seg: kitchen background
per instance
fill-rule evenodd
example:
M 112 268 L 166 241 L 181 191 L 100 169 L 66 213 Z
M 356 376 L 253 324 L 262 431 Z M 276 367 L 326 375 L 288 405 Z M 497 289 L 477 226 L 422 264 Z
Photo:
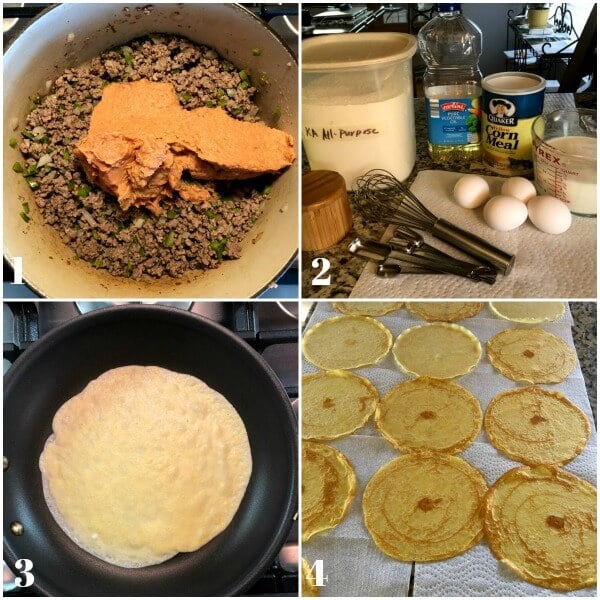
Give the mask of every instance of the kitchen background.
M 398 31 L 415 34 L 433 15 L 435 4 L 431 3 L 377 4 L 344 4 L 307 3 L 302 5 L 302 33 L 304 37 L 329 33 L 350 32 Z M 483 76 L 510 69 L 514 54 L 515 41 L 511 18 L 524 13 L 526 5 L 522 3 L 463 3 L 462 8 L 464 16 L 475 22 L 482 30 L 484 41 L 484 50 L 479 63 Z M 571 54 L 575 47 L 564 50 L 567 45 L 581 35 L 594 3 L 584 1 L 575 3 L 551 3 L 550 14 L 559 7 L 570 14 L 568 18 L 573 26 L 573 32 L 564 36 L 555 33 L 544 35 L 544 40 L 553 44 L 552 48 L 553 54 L 562 49 L 565 54 Z M 417 73 L 424 68 L 421 58 L 416 54 L 413 68 Z M 565 61 L 560 61 L 558 79 L 564 72 L 566 65 Z M 422 95 L 422 90 L 417 90 L 417 95 Z M 546 48 L 547 55 L 551 49 Z M 534 67 L 532 62 L 529 67 Z

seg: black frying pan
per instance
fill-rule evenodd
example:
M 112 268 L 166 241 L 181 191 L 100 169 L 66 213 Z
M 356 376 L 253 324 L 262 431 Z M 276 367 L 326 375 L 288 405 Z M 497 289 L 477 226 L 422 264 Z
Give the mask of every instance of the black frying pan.
M 294 419 L 288 398 L 273 372 L 253 349 L 220 325 L 180 310 L 153 306 L 133 305 L 102 309 L 74 319 L 43 336 L 15 362 L 6 376 L 4 388 L 4 455 L 10 463 L 4 474 L 4 558 L 12 569 L 17 558 L 33 560 L 34 588 L 41 594 L 59 596 L 150 596 L 171 595 L 202 596 L 238 594 L 248 587 L 268 568 L 285 539 L 297 508 L 297 444 Z M 245 423 L 251 445 L 253 471 L 244 499 L 233 521 L 225 531 L 196 552 L 179 554 L 163 564 L 137 569 L 127 569 L 111 565 L 83 551 L 68 538 L 53 519 L 45 503 L 38 460 L 51 429 L 52 419 L 59 406 L 107 369 L 129 364 L 156 365 L 196 376 L 224 395 L 234 406 Z M 23 523 L 23 535 L 15 536 L 9 527 L 14 520 Z

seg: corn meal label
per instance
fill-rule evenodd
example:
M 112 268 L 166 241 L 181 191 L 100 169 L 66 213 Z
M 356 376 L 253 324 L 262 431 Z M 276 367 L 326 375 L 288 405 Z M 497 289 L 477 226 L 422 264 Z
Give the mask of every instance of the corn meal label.
M 480 98 L 470 98 L 427 98 L 427 114 L 429 137 L 430 142 L 435 145 L 462 145 L 480 142 L 480 121 L 481 117 Z
M 493 168 L 517 172 L 532 170 L 532 144 L 531 129 L 533 121 L 543 110 L 543 91 L 532 94 L 513 96 L 498 95 L 484 90 L 483 101 L 482 140 L 484 162 Z

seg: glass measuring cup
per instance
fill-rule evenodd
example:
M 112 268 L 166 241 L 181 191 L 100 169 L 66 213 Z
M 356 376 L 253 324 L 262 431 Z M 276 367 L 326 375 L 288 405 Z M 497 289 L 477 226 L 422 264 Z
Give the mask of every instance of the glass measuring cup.
M 542 115 L 535 120 L 532 126 L 534 174 L 536 186 L 540 194 L 547 194 L 558 198 L 568 205 L 572 213 L 584 216 L 597 216 L 596 181 L 597 118 L 595 109 L 559 109 L 548 114 Z

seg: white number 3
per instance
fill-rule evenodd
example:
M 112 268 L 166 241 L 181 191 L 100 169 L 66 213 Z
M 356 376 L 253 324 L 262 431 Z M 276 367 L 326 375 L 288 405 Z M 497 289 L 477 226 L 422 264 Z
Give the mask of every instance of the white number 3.
M 319 273 L 312 281 L 312 285 L 330 285 L 331 281 L 331 275 L 325 276 L 325 275 L 329 270 L 331 265 L 329 260 L 325 258 L 319 257 L 312 260 L 312 267 L 316 269 L 320 268 L 321 269 Z
M 17 587 L 25 588 L 33 585 L 34 581 L 34 575 L 30 572 L 33 568 L 33 562 L 28 559 L 18 559 L 15 563 L 16 567 L 24 578 L 20 577 L 15 577 L 15 583 Z

